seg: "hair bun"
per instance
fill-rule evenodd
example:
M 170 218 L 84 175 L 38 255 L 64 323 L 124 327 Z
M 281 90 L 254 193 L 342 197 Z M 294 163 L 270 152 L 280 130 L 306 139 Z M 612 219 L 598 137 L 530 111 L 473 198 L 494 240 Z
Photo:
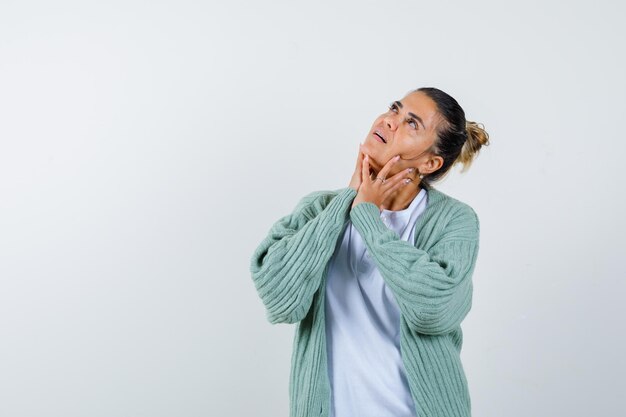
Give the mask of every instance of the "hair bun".
M 466 121 L 466 134 L 467 138 L 455 163 L 461 163 L 464 165 L 460 172 L 465 172 L 471 165 L 482 146 L 488 146 L 490 143 L 488 134 L 484 128 L 484 125 L 471 121 Z
M 477 141 L 480 146 L 489 146 L 489 136 L 485 129 L 483 124 L 481 122 L 480 124 L 473 121 L 466 121 L 466 131 L 468 138 L 468 140 L 473 139 L 471 140 Z

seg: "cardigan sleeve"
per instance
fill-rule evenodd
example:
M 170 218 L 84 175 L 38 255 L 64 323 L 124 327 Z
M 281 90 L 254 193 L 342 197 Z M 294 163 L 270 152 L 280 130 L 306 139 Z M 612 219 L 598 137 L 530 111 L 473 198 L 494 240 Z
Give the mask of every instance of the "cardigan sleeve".
M 273 225 L 253 254 L 250 265 L 250 269 L 256 289 L 266 309 L 268 321 L 273 324 L 280 323 L 297 323 L 305 317 L 311 306 L 314 294 L 318 290 L 326 266 L 333 254 L 339 234 L 348 218 L 349 208 L 357 192 L 349 186 L 340 190 L 334 197 L 322 192 L 317 191 L 306 196 L 298 203 L 292 213 L 281 218 Z M 332 198 L 328 203 L 327 198 Z
M 461 207 L 445 225 L 441 224 L 441 236 L 432 247 L 425 251 L 408 242 L 401 239 L 397 233 L 387 228 L 380 218 L 380 212 L 377 206 L 370 202 L 363 202 L 356 205 L 350 212 L 351 221 L 362 237 L 385 282 L 395 296 L 401 312 L 410 328 L 417 332 L 430 335 L 439 335 L 448 333 L 458 327 L 471 308 L 473 287 L 472 278 L 479 247 L 479 220 L 475 212 L 468 206 Z

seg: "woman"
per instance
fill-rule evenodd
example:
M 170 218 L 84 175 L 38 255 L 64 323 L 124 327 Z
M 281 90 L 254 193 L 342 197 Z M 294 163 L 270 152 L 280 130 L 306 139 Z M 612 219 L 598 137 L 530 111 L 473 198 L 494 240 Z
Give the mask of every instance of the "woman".
M 434 188 L 431 183 L 443 177 L 456 162 L 464 163 L 464 171 L 483 145 L 488 145 L 488 134 L 475 123 L 466 121 L 464 112 L 454 98 L 437 88 L 420 88 L 409 93 L 376 119 L 358 154 L 355 170 L 348 187 L 332 191 L 316 191 L 302 198 L 292 213 L 278 220 L 253 254 L 250 267 L 253 280 L 271 323 L 297 323 L 294 341 L 289 388 L 291 416 L 360 416 L 470 417 L 471 405 L 467 382 L 460 359 L 462 332 L 460 325 L 472 306 L 472 276 L 479 248 L 479 219 L 470 206 Z

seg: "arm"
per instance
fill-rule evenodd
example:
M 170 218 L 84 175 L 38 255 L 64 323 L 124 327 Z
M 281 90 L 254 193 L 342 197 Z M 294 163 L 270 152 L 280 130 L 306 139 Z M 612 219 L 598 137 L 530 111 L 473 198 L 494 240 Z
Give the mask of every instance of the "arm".
M 323 201 L 324 197 L 318 192 L 311 193 L 301 200 L 292 213 L 279 219 L 271 228 L 268 234 L 255 251 L 251 260 L 250 269 L 256 289 L 266 308 L 268 321 L 273 324 L 280 323 L 294 323 L 303 319 L 309 310 L 315 293 L 319 288 L 324 270 L 334 252 L 339 234 L 348 218 L 349 207 L 357 192 L 351 187 L 343 188 L 326 206 Z
M 361 235 L 385 282 L 393 293 L 401 311 L 411 329 L 424 334 L 433 335 L 445 334 L 455 329 L 465 317 L 471 308 L 473 286 L 471 277 L 474 269 L 479 247 L 479 221 L 474 211 L 469 207 L 459 210 L 447 224 L 443 226 L 442 236 L 427 252 L 416 247 L 411 243 L 400 239 L 399 235 L 386 227 L 380 218 L 380 211 L 375 204 L 368 202 L 358 203 L 351 211 L 350 217 L 354 226 Z

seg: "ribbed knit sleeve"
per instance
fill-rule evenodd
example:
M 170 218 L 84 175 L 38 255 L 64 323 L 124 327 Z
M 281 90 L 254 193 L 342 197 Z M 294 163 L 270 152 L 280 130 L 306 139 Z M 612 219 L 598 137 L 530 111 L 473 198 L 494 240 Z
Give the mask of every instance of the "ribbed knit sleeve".
M 429 335 L 438 335 L 447 333 L 458 327 L 471 308 L 473 286 L 471 277 L 474 269 L 479 247 L 479 221 L 474 211 L 468 206 L 458 208 L 446 218 L 445 224 L 440 224 L 440 237 L 435 244 L 426 251 L 420 249 L 411 243 L 400 239 L 399 235 L 385 226 L 380 217 L 380 212 L 377 206 L 370 202 L 363 202 L 356 205 L 350 212 L 350 219 L 362 237 L 385 282 L 395 296 L 401 312 L 412 330 Z
M 314 294 L 318 290 L 326 266 L 333 254 L 339 234 L 348 218 L 349 208 L 358 191 L 346 186 L 333 196 L 320 192 L 311 193 L 301 200 L 291 214 L 281 218 L 272 226 L 268 234 L 254 252 L 251 260 L 250 269 L 256 289 L 267 310 L 267 318 L 270 323 L 296 323 L 305 317 L 311 306 Z

